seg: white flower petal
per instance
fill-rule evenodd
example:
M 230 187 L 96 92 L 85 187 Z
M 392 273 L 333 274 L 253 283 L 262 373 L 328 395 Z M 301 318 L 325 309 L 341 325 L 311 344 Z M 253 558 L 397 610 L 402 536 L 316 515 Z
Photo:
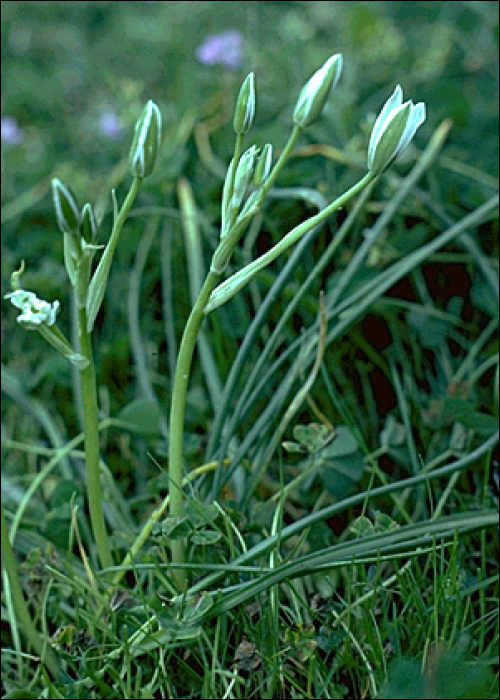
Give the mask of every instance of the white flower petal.
M 51 304 L 44 300 L 39 299 L 34 293 L 24 290 L 17 290 L 9 294 L 5 295 L 5 298 L 10 298 L 12 304 L 23 312 L 17 317 L 17 322 L 29 329 L 35 328 L 43 324 L 50 326 L 55 323 L 57 314 L 59 309 L 59 301 L 55 301 Z
M 416 131 L 426 118 L 425 103 L 414 105 L 411 99 L 402 104 L 402 88 L 398 85 L 391 96 L 384 105 L 374 124 L 368 148 L 367 164 L 369 169 L 380 173 L 405 149 L 414 136 Z M 407 115 L 402 134 L 400 130 L 403 125 L 400 117 L 397 125 L 392 130 L 392 135 L 388 130 L 392 123 L 402 110 L 406 110 Z M 398 132 L 401 134 L 397 143 L 395 141 Z
M 398 109 L 402 104 L 402 90 L 400 85 L 397 85 L 392 95 L 388 98 L 374 124 L 372 131 L 368 148 L 368 162 L 370 167 L 372 162 L 375 148 L 382 134 L 385 130 L 393 115 L 394 110 Z
M 419 126 L 425 121 L 426 116 L 425 103 L 419 103 L 415 106 L 411 102 L 410 112 L 406 126 L 397 148 L 396 155 L 400 152 L 405 149 L 415 134 Z

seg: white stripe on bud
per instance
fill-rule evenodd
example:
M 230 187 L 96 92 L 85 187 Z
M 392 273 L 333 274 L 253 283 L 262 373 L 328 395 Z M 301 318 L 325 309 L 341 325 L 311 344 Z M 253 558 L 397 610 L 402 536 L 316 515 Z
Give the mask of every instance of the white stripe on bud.
M 66 187 L 59 179 L 55 178 L 51 181 L 54 206 L 57 220 L 60 230 L 64 233 L 74 235 L 78 233 L 81 218 L 79 209 L 74 196 L 69 187 Z
M 160 111 L 157 106 L 152 100 L 149 99 L 140 117 L 136 123 L 134 137 L 130 151 L 129 162 L 130 171 L 133 176 L 143 178 L 148 176 L 152 172 L 160 149 L 161 141 L 161 131 L 162 123 Z
M 410 143 L 418 128 L 425 120 L 426 116 L 425 104 L 421 102 L 416 105 L 410 100 L 403 103 L 402 88 L 398 84 L 393 93 L 384 105 L 374 124 L 369 143 L 367 164 L 370 171 L 377 175 L 384 171 L 406 147 Z
M 256 102 L 255 81 L 254 73 L 252 71 L 246 78 L 242 84 L 236 103 L 233 121 L 234 132 L 239 135 L 245 135 L 250 129 L 254 119 Z
M 342 54 L 337 54 L 330 57 L 320 69 L 314 73 L 302 89 L 296 104 L 293 115 L 293 119 L 294 123 L 303 128 L 309 125 L 318 118 L 322 111 L 328 98 L 330 90 L 337 84 L 342 70 L 343 60 Z

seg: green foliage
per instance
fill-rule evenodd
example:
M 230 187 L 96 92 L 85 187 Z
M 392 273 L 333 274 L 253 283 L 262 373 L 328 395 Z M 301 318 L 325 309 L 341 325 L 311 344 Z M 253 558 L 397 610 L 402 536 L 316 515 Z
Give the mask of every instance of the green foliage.
M 433 651 L 434 658 L 429 658 L 428 666 L 422 675 L 421 668 L 421 663 L 415 660 L 403 659 L 394 662 L 389 669 L 389 681 L 378 697 L 385 699 L 405 699 L 436 698 L 436 700 L 457 698 L 481 700 L 496 697 L 494 693 L 494 682 L 491 667 L 481 663 L 474 663 L 467 659 L 464 649 L 459 647 L 455 650 L 447 650 L 438 645 Z
M 71 184 L 78 202 L 93 202 L 98 244 L 107 243 L 112 227 L 112 189 L 121 203 L 128 188 L 127 157 L 137 117 L 148 98 L 158 104 L 163 118 L 163 142 L 153 172 L 143 185 L 124 227 L 94 331 L 98 384 L 103 512 L 117 567 L 100 572 L 85 493 L 78 386 L 74 368 L 35 334 L 23 331 L 6 305 L 2 341 L 2 496 L 29 613 L 37 630 L 56 649 L 61 669 L 55 676 L 39 663 L 16 615 L 8 587 L 2 591 L 2 693 L 4 697 L 139 698 L 168 697 L 491 698 L 498 692 L 498 529 L 489 483 L 498 417 L 498 220 L 493 197 L 498 187 L 497 3 L 354 3 L 309 1 L 289 3 L 148 3 L 2 2 L 2 116 L 16 119 L 19 135 L 2 143 L 2 277 L 6 293 L 11 273 L 25 258 L 24 286 L 44 299 L 62 301 L 58 320 L 66 337 L 76 344 L 63 249 L 49 189 L 52 178 Z M 363 173 L 372 120 L 395 85 L 427 106 L 427 120 L 400 162 L 370 190 L 265 269 L 203 324 L 188 393 L 184 444 L 187 506 L 181 521 L 160 516 L 129 564 L 119 566 L 168 491 L 167 429 L 175 358 L 193 295 L 207 271 L 219 236 L 221 192 L 234 141 L 232 112 L 243 78 L 254 70 L 257 104 L 251 135 L 258 147 L 273 143 L 274 162 L 284 146 L 301 86 L 334 50 L 343 53 L 345 70 L 323 114 L 299 140 L 255 226 L 244 235 L 226 272 L 230 276 L 348 188 Z M 239 67 L 202 64 L 196 52 L 207 36 L 232 27 L 243 34 L 243 54 Z M 186 538 L 190 584 L 186 597 L 175 593 L 168 540 Z M 327 328 L 322 364 L 306 397 L 294 404 L 311 375 L 317 354 L 319 294 L 323 289 Z M 190 185 L 193 200 L 187 210 L 180 199 L 183 179 Z M 186 257 L 189 235 L 186 212 L 198 242 Z

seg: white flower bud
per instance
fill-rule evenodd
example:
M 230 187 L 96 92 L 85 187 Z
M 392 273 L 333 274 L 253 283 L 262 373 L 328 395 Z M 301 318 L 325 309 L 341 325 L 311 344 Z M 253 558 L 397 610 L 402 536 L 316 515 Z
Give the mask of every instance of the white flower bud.
M 162 123 L 160 111 L 155 103 L 151 100 L 149 100 L 136 124 L 134 137 L 130 151 L 129 162 L 130 171 L 133 176 L 143 178 L 149 175 L 153 169 L 160 149 L 161 141 L 161 131 Z
M 244 81 L 240 89 L 235 108 L 233 123 L 235 133 L 241 135 L 246 134 L 250 129 L 254 119 L 256 100 L 254 72 L 251 72 Z
M 415 104 L 410 100 L 402 104 L 402 90 L 399 84 L 386 102 L 374 124 L 368 148 L 368 169 L 375 174 L 379 174 L 389 166 L 400 152 L 404 150 L 411 140 L 419 126 L 425 121 L 426 111 L 424 103 Z
M 255 187 L 261 187 L 265 182 L 270 172 L 272 163 L 273 149 L 272 145 L 270 143 L 266 143 L 263 148 L 258 158 L 255 168 L 253 183 Z
M 233 197 L 235 205 L 239 207 L 253 176 L 255 161 L 258 149 L 255 145 L 253 145 L 243 153 L 238 163 L 234 179 Z
M 315 121 L 321 113 L 328 98 L 329 92 L 337 83 L 341 75 L 343 61 L 342 54 L 337 54 L 330 57 L 320 69 L 316 71 L 303 88 L 300 94 L 295 107 L 293 115 L 293 119 L 294 123 L 303 128 Z

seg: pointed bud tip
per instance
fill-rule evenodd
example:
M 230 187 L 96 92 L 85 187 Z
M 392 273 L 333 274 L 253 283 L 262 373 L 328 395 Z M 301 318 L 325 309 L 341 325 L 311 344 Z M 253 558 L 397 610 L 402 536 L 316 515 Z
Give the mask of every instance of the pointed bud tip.
M 236 134 L 241 135 L 247 134 L 253 123 L 255 112 L 256 101 L 255 82 L 255 76 L 252 71 L 242 83 L 236 103 L 233 121 L 233 127 Z
M 70 188 L 66 186 L 57 178 L 53 178 L 51 182 L 54 207 L 58 224 L 60 229 L 64 233 L 74 234 L 78 232 L 81 218 L 79 209 L 74 196 Z
M 340 77 L 343 65 L 343 58 L 342 54 L 335 54 L 330 57 L 319 70 L 314 73 L 302 89 L 296 104 L 293 115 L 294 123 L 303 128 L 309 125 L 319 117 L 326 103 L 331 89 L 335 87 Z
M 367 164 L 370 171 L 377 175 L 383 172 L 407 146 L 413 138 L 418 128 L 423 122 L 426 116 L 425 103 L 413 104 L 412 99 L 402 103 L 403 96 L 401 86 L 397 85 L 394 91 L 384 105 L 374 124 L 369 143 Z
M 134 137 L 130 151 L 129 162 L 129 167 L 130 171 L 133 176 L 143 178 L 148 176 L 153 170 L 161 144 L 161 135 L 162 123 L 160 110 L 152 100 L 148 100 L 139 119 L 136 123 Z

